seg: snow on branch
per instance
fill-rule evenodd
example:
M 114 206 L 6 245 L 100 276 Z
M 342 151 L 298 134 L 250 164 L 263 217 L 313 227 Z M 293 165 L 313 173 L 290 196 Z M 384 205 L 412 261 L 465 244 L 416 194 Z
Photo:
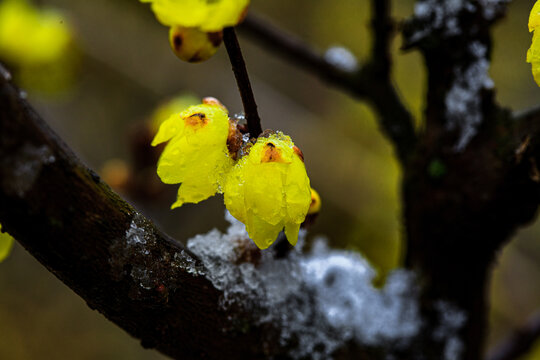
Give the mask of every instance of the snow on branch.
M 412 20 L 415 24 L 416 30 L 409 35 L 407 40 L 408 46 L 418 43 L 435 34 L 446 38 L 459 36 L 468 30 L 466 24 L 470 18 L 479 14 L 484 22 L 489 23 L 494 21 L 503 15 L 510 0 L 480 0 L 476 1 L 468 0 L 420 0 L 416 2 L 414 9 L 414 15 Z
M 271 251 L 266 251 L 255 261 L 246 261 L 245 252 L 257 251 L 247 236 L 244 225 L 227 213 L 227 218 L 231 225 L 227 233 L 222 235 L 217 229 L 205 235 L 200 235 L 188 241 L 188 248 L 201 258 L 207 270 L 207 275 L 215 287 L 223 292 L 220 303 L 225 311 L 238 307 L 252 314 L 256 324 L 265 327 L 272 325 L 277 326 L 279 344 L 288 349 L 288 356 L 294 359 L 328 359 L 336 351 L 344 347 L 351 341 L 360 345 L 384 348 L 387 355 L 393 351 L 406 349 L 421 328 L 417 291 L 412 273 L 402 270 L 393 271 L 382 290 L 375 288 L 372 283 L 375 273 L 366 260 L 358 254 L 344 251 L 329 250 L 322 240 L 318 240 L 311 253 L 301 254 L 301 243 L 284 259 L 274 259 Z M 242 320 L 233 318 L 233 323 Z M 299 241 L 303 242 L 303 233 Z
M 478 128 L 481 124 L 483 120 L 482 103 L 482 96 L 481 92 L 484 90 L 491 90 L 495 87 L 488 73 L 490 63 L 487 59 L 487 47 L 480 42 L 476 41 L 469 44 L 468 49 L 473 60 L 464 67 L 456 67 L 454 70 L 454 79 L 451 87 L 447 94 L 445 100 L 447 121 L 447 128 L 450 130 L 458 130 L 459 134 L 458 140 L 454 147 L 458 151 L 462 151 L 476 134 Z

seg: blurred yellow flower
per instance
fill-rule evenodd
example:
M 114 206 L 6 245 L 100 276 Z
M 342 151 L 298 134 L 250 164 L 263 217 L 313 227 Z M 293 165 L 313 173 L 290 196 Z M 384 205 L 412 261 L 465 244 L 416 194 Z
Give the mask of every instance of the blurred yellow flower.
M 2 227 L 0 223 L 0 262 L 2 262 L 9 254 L 13 245 L 14 240 L 9 234 L 1 232 Z
M 22 66 L 39 65 L 53 63 L 64 55 L 72 39 L 71 32 L 60 13 L 52 10 L 39 10 L 23 0 L 7 0 L 0 3 L 0 58 L 11 63 Z
M 151 3 L 152 9 L 160 23 L 170 27 L 179 25 L 185 27 L 190 27 L 197 28 L 205 32 L 215 32 L 220 31 L 225 27 L 237 25 L 241 21 L 246 10 L 251 0 L 148 0 L 139 0 L 142 2 Z
M 528 27 L 530 32 L 534 31 L 533 36 L 532 43 L 527 53 L 527 62 L 532 63 L 532 73 L 536 82 L 540 87 L 540 31 L 538 30 L 540 26 L 540 1 L 537 1 L 534 5 L 532 9 L 530 14 Z
M 185 203 L 197 203 L 212 196 L 217 192 L 221 192 L 221 186 L 225 175 L 233 163 L 227 147 L 227 139 L 229 131 L 229 121 L 226 109 L 219 104 L 203 104 L 190 107 L 181 113 L 172 115 L 162 123 L 152 143 L 153 147 L 164 142 L 168 142 L 158 162 L 157 171 L 158 175 L 164 183 L 171 184 L 182 183 L 178 191 L 177 201 L 170 208 L 180 207 Z
M 316 190 L 312 188 L 311 189 L 311 201 L 310 206 L 308 212 L 309 215 L 313 214 L 317 214 L 320 210 L 322 205 L 320 196 Z
M 259 137 L 257 141 L 251 148 L 248 155 L 244 156 L 231 171 L 227 177 L 224 188 L 224 195 L 225 205 L 232 215 L 246 225 L 246 229 L 250 237 L 260 249 L 266 249 L 275 241 L 280 231 L 284 229 L 288 240 L 293 246 L 297 242 L 300 225 L 304 221 L 311 202 L 310 184 L 304 164 L 302 154 L 289 137 L 281 133 L 277 133 L 266 137 Z

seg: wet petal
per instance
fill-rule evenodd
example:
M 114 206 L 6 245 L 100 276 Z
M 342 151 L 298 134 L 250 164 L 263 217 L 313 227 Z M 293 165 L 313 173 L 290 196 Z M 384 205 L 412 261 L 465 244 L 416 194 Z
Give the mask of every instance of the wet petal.
M 540 1 L 536 1 L 530 13 L 528 26 L 529 28 L 530 33 L 531 32 L 540 26 Z

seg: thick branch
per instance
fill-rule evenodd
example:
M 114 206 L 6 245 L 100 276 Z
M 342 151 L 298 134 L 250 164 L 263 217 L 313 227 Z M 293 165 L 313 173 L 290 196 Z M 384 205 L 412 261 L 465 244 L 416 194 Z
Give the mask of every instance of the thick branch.
M 233 331 L 225 332 L 221 329 L 232 327 L 218 305 L 219 293 L 205 277 L 200 275 L 201 266 L 182 245 L 162 234 L 152 223 L 119 197 L 91 170 L 84 166 L 20 95 L 20 91 L 9 82 L 8 72 L 0 66 L 0 220 L 3 229 L 11 234 L 47 268 L 85 300 L 91 308 L 96 309 L 136 338 L 140 338 L 143 346 L 155 348 L 171 357 L 186 359 L 215 358 L 265 358 L 256 329 L 247 334 Z
M 256 104 L 246 67 L 235 31 L 233 27 L 228 27 L 223 30 L 223 38 L 236 80 L 243 104 L 244 110 L 249 132 L 251 137 L 258 137 L 262 132 L 261 121 L 257 109 L 257 104 Z
M 491 26 L 500 10 L 499 5 L 504 8 L 506 2 L 464 2 L 456 5 L 444 0 L 425 1 L 419 0 L 415 14 L 404 28 L 405 45 L 417 47 L 424 57 L 428 74 L 428 86 L 425 116 L 425 130 L 414 158 L 405 170 L 403 191 L 407 241 L 407 265 L 420 273 L 424 284 L 422 303 L 424 314 L 433 319 L 433 308 L 442 299 L 451 302 L 468 315 L 459 335 L 464 345 L 461 359 L 477 360 L 483 356 L 483 344 L 486 332 L 487 294 L 492 264 L 500 247 L 508 241 L 518 228 L 533 219 L 540 201 L 538 183 L 529 175 L 535 163 L 530 162 L 526 152 L 516 157 L 520 140 L 510 113 L 495 104 L 493 90 L 494 85 L 489 76 L 490 54 L 492 45 Z
M 517 329 L 491 351 L 487 357 L 487 360 L 511 360 L 516 359 L 525 354 L 531 349 L 534 344 L 540 337 L 540 313 L 537 313 L 529 319 L 525 325 L 518 329 Z
M 261 45 L 302 69 L 308 71 L 333 85 L 346 91 L 358 98 L 370 102 L 379 116 L 382 131 L 392 142 L 400 159 L 404 162 L 415 147 L 416 139 L 412 117 L 401 101 L 394 87 L 388 78 L 381 79 L 378 63 L 374 62 L 367 64 L 357 71 L 350 71 L 338 67 L 327 61 L 322 54 L 302 41 L 255 15 L 251 12 L 240 27 L 246 34 L 254 39 L 256 43 Z M 381 39 L 375 51 L 387 53 L 385 41 Z M 386 13 L 386 8 L 377 9 L 377 13 L 381 10 Z M 380 21 L 374 21 L 378 28 Z M 377 54 L 375 60 L 379 59 Z
M 382 72 L 388 76 L 390 75 L 391 60 L 390 49 L 390 41 L 392 33 L 392 22 L 390 16 L 390 0 L 372 0 L 372 8 L 373 16 L 372 14 L 373 38 L 373 62 L 378 65 Z

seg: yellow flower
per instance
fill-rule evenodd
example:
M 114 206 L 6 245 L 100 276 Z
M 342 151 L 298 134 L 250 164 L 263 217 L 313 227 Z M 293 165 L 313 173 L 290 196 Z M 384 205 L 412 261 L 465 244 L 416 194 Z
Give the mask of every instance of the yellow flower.
M 229 121 L 226 109 L 220 103 L 215 104 L 203 104 L 190 107 L 181 113 L 172 115 L 162 123 L 152 143 L 153 147 L 164 142 L 168 142 L 158 162 L 157 172 L 163 182 L 169 184 L 182 183 L 178 191 L 177 201 L 170 208 L 180 207 L 185 203 L 197 203 L 208 198 L 221 190 L 220 186 L 226 173 L 234 162 L 228 153 L 227 140 L 229 129 Z
M 10 235 L 6 233 L 2 233 L 1 230 L 2 227 L 0 223 L 0 262 L 2 262 L 9 254 L 13 245 L 14 240 Z
M 225 27 L 237 25 L 241 20 L 249 4 L 250 0 L 147 0 L 141 0 L 139 1 L 151 3 L 152 9 L 160 23 L 170 27 L 179 25 L 185 27 L 190 27 L 197 28 L 205 32 L 215 32 L 220 31 Z
M 176 56 L 185 61 L 195 63 L 205 61 L 214 55 L 218 49 L 223 37 L 222 32 L 204 32 L 196 28 L 179 26 L 174 26 L 170 28 L 169 37 L 170 45 Z
M 283 228 L 289 242 L 293 245 L 297 243 L 299 229 L 307 214 L 311 201 L 311 196 L 309 180 L 305 168 L 302 154 L 289 137 L 279 132 L 266 137 L 260 137 L 250 150 L 248 155 L 244 156 L 231 171 L 227 177 L 224 188 L 225 204 L 227 208 L 233 216 L 245 224 L 248 234 L 258 247 L 262 249 L 268 248 L 276 239 L 279 233 Z
M 64 55 L 71 41 L 71 32 L 60 13 L 50 10 L 39 11 L 25 1 L 19 0 L 8 0 L 0 3 L 0 57 L 9 62 L 19 65 L 41 65 L 55 62 Z
M 536 82 L 540 87 L 540 31 L 538 30 L 540 26 L 540 1 L 537 1 L 534 5 L 531 11 L 529 19 L 529 31 L 534 31 L 533 36 L 532 43 L 527 53 L 527 62 L 532 63 L 532 73 Z

